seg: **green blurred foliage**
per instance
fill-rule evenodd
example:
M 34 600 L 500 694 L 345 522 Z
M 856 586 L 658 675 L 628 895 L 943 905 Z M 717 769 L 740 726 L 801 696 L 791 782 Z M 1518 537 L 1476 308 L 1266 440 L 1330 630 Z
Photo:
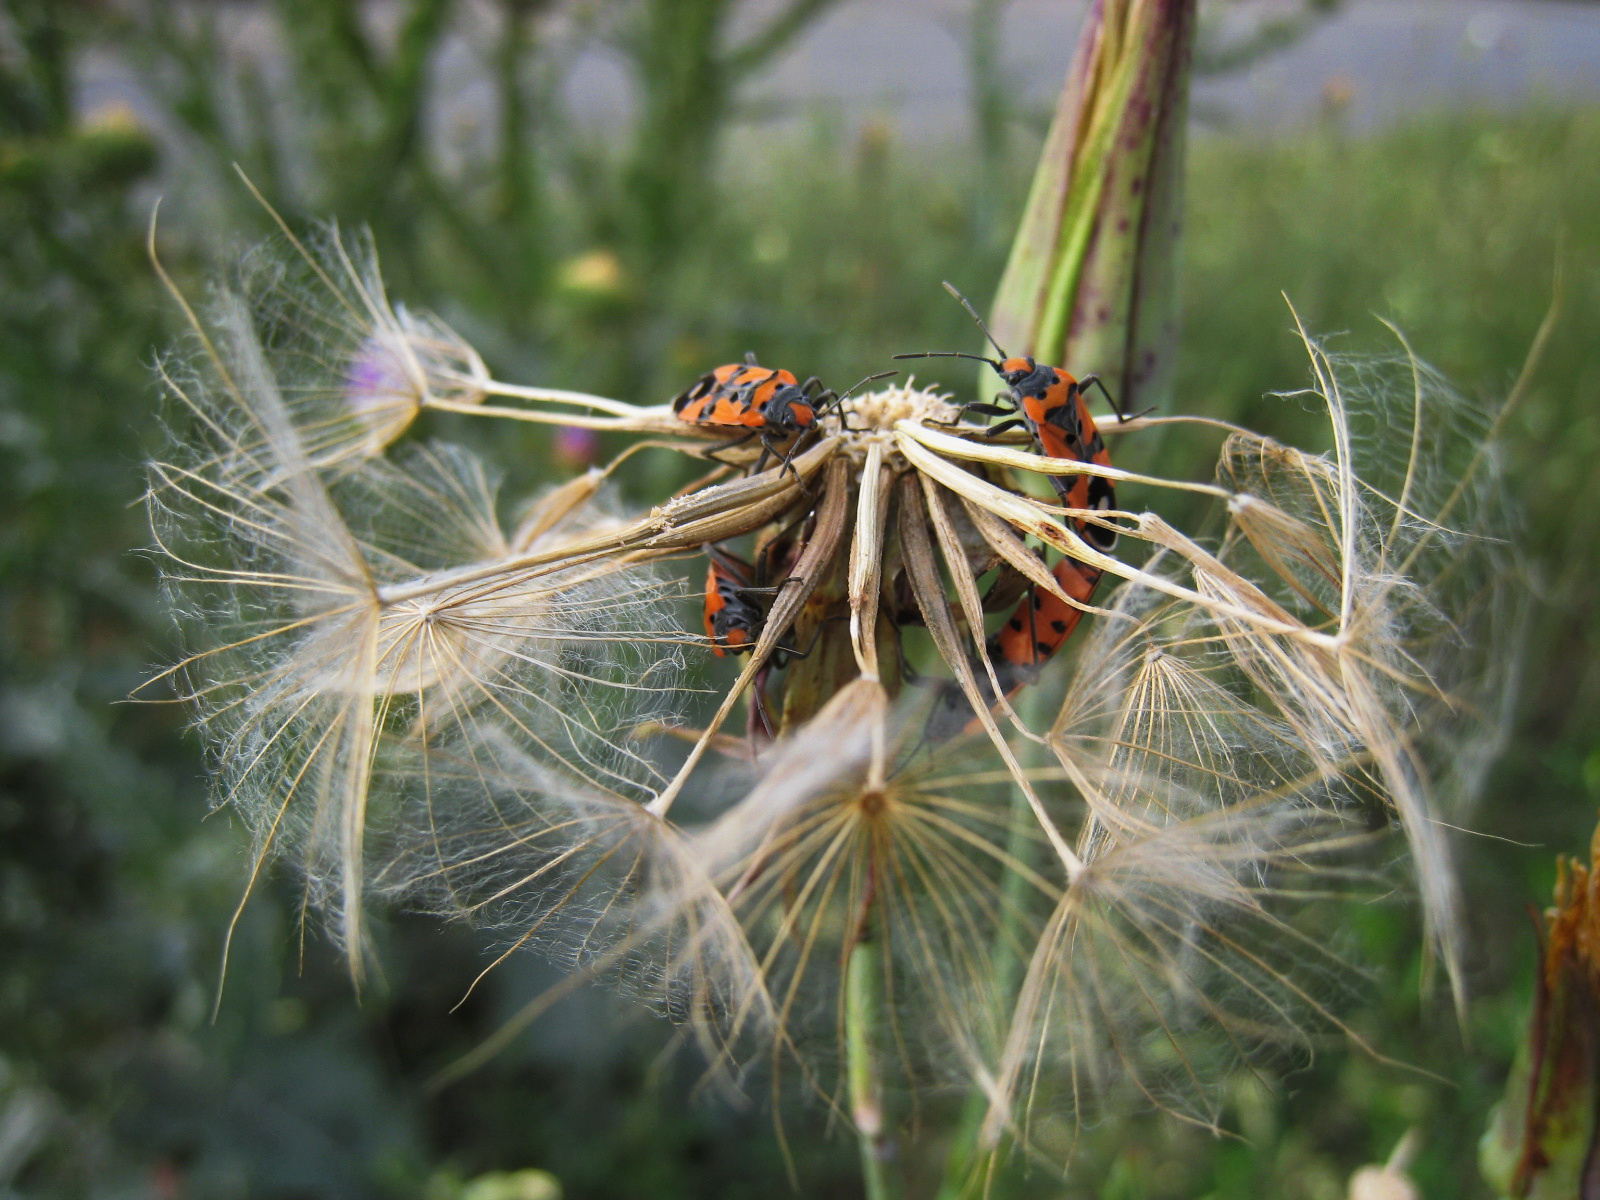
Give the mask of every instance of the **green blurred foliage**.
M 995 88 L 981 89 L 981 148 L 904 143 L 882 122 L 848 132 L 819 116 L 779 139 L 742 124 L 739 85 L 825 5 L 797 0 L 733 41 L 731 3 L 707 0 L 663 43 L 669 0 L 592 7 L 513 0 L 472 10 L 495 122 L 462 163 L 440 162 L 426 131 L 443 39 L 467 17 L 451 0 L 405 0 L 380 32 L 351 3 L 275 0 L 259 10 L 280 32 L 281 56 L 240 69 L 224 52 L 224 7 L 14 1 L 0 34 L 0 735 L 0 1196 L 466 1197 L 504 1193 L 537 1167 L 573 1196 L 767 1196 L 785 1188 L 783 1150 L 763 1104 L 739 1112 L 693 1091 L 695 1064 L 663 1057 L 664 1027 L 597 993 L 566 1002 L 491 1066 L 439 1095 L 423 1085 L 553 978 L 538 961 L 513 962 L 451 1012 L 485 952 L 469 933 L 398 915 L 381 931 L 385 977 L 357 1001 L 286 878 L 260 890 L 243 916 L 218 1021 L 209 1020 L 222 935 L 242 886 L 247 846 L 224 812 L 207 821 L 203 766 L 178 710 L 121 701 L 175 646 L 143 558 L 140 458 L 160 437 L 149 359 L 178 327 L 142 251 L 157 187 L 173 198 L 160 235 L 164 257 L 193 295 L 223 235 L 254 238 L 266 220 L 228 170 L 235 160 L 294 222 L 325 214 L 374 226 L 395 297 L 441 309 L 506 376 L 654 401 L 746 349 L 847 384 L 903 351 L 972 345 L 971 323 L 937 286 L 946 277 L 981 300 L 997 277 L 1037 135 L 1014 120 L 997 162 Z M 1392 904 L 1338 912 L 1329 924 L 1375 976 L 1353 1026 L 1410 1070 L 1335 1044 L 1286 1084 L 1234 1081 L 1223 1141 L 1151 1116 L 1090 1130 L 1070 1184 L 1019 1170 L 1003 1175 L 996 1196 L 1336 1197 L 1356 1165 L 1383 1159 L 1408 1126 L 1423 1131 L 1416 1173 L 1426 1195 L 1479 1196 L 1473 1148 L 1520 1036 L 1533 952 L 1526 907 L 1548 896 L 1553 852 L 1583 846 L 1600 796 L 1597 562 L 1600 228 L 1589 165 L 1600 160 L 1600 113 L 1535 109 L 1520 114 L 1435 117 L 1356 139 L 1330 123 L 1278 141 L 1243 133 L 1199 136 L 1189 170 L 1180 405 L 1298 439 L 1320 435 L 1299 404 L 1266 397 L 1306 379 L 1282 291 L 1314 331 L 1350 330 L 1350 347 L 1390 348 L 1381 313 L 1462 386 L 1498 397 L 1518 374 L 1561 267 L 1563 317 L 1503 448 L 1524 512 L 1532 620 L 1519 729 L 1463 849 L 1476 992 L 1467 1045 L 1428 973 L 1413 912 Z M 558 101 L 575 38 L 619 46 L 649 114 L 616 138 L 584 131 Z M 854 1195 L 854 1151 L 815 1103 L 790 1106 L 784 1126 L 804 1195 Z M 71 83 L 81 56 L 113 39 L 140 70 L 160 117 L 77 111 Z M 424 432 L 479 440 L 524 483 L 550 470 L 544 434 L 443 422 Z M 1122 463 L 1204 473 L 1206 446 L 1168 434 L 1112 446 Z M 931 1193 L 946 1105 L 926 1109 L 910 1169 Z M 721 64 L 715 95 L 683 94 L 707 63 Z M 967 153 L 987 171 L 949 169 Z

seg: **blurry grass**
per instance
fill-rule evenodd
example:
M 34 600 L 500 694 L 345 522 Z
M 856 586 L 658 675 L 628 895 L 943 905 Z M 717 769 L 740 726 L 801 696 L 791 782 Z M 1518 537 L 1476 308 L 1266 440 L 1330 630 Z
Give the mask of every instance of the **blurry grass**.
M 0 930 L 7 970 L 0 996 L 0 1114 L 29 1096 L 50 1115 L 22 1165 L 0 1183 L 20 1196 L 131 1194 L 176 1171 L 198 1194 L 339 1197 L 418 1194 L 425 1181 L 535 1165 L 555 1171 L 573 1195 L 771 1195 L 783 1176 L 765 1115 L 684 1106 L 685 1072 L 650 1072 L 655 1026 L 615 1027 L 574 1004 L 506 1058 L 440 1098 L 417 1085 L 536 986 L 537 966 L 501 974 L 464 1013 L 446 1014 L 473 962 L 470 938 L 404 919 L 388 928 L 387 979 L 355 1014 L 332 954 L 313 942 L 299 966 L 292 882 L 262 897 L 247 920 L 220 1026 L 203 1023 L 218 944 L 244 849 L 221 820 L 201 826 L 197 763 L 174 712 L 110 707 L 170 645 L 144 566 L 123 551 L 140 542 L 138 443 L 150 440 L 154 406 L 145 366 L 163 312 L 139 250 L 149 156 L 85 156 L 85 134 L 57 103 L 8 126 L 0 164 L 0 479 L 8 516 L 0 546 L 4 735 L 0 739 Z M 1277 142 L 1214 133 L 1195 140 L 1189 179 L 1179 406 L 1296 438 L 1316 423 L 1266 391 L 1299 387 L 1307 374 L 1280 290 L 1315 331 L 1351 330 L 1351 346 L 1390 349 L 1377 312 L 1465 388 L 1501 395 L 1517 373 L 1563 263 L 1566 315 L 1509 440 L 1538 600 L 1520 731 L 1474 826 L 1533 847 L 1475 839 L 1464 848 L 1477 988 L 1472 1049 L 1464 1050 L 1443 994 L 1421 990 L 1420 940 L 1409 912 L 1388 906 L 1341 916 L 1379 980 L 1356 1023 L 1380 1047 L 1448 1081 L 1375 1064 L 1338 1046 L 1276 1093 L 1241 1078 L 1225 1119 L 1246 1141 L 1219 1141 L 1151 1119 L 1093 1131 L 1070 1187 L 1037 1174 L 1007 1181 L 1000 1195 L 1333 1198 L 1356 1165 L 1383 1159 L 1410 1124 L 1424 1132 L 1417 1174 L 1427 1195 L 1480 1196 L 1473 1148 L 1519 1035 L 1532 951 L 1525 906 L 1547 897 L 1553 852 L 1583 846 L 1600 796 L 1600 617 L 1593 596 L 1600 403 L 1600 211 L 1593 202 L 1592 164 L 1600 159 L 1600 113 L 1537 111 L 1437 118 L 1359 141 L 1330 126 Z M 743 156 L 670 254 L 641 252 L 623 217 L 586 212 L 581 192 L 542 193 L 538 247 L 512 242 L 510 280 L 458 267 L 461 238 L 495 239 L 515 214 L 474 226 L 478 200 L 465 188 L 442 214 L 417 182 L 384 197 L 343 197 L 348 220 L 381 203 L 385 257 L 399 260 L 397 298 L 438 307 L 484 349 L 501 375 L 655 401 L 745 349 L 843 387 L 903 351 L 976 347 L 970 322 L 937 286 L 946 277 L 982 301 L 998 276 L 1006 240 L 974 223 L 979 204 L 1015 211 L 1025 171 L 976 186 L 949 148 L 902 143 L 881 123 L 850 135 L 819 117 L 794 137 L 766 138 L 758 170 Z M 788 1122 L 806 1191 L 848 1195 L 852 1151 L 814 1110 Z M 479 441 L 525 485 L 550 471 L 542 434 L 461 423 L 438 429 Z M 1113 448 L 1120 462 L 1204 471 L 1206 454 L 1171 437 Z M 240 190 L 218 172 L 211 202 L 241 229 L 261 226 Z M 194 276 L 204 259 L 192 228 L 168 223 L 175 266 Z M 218 161 L 238 149 L 220 124 L 211 132 Z M 395 245 L 414 217 L 429 236 Z
M 1356 1059 L 1337 1067 L 1337 1088 L 1320 1088 L 1324 1070 L 1304 1081 L 1286 1119 L 1304 1131 L 1346 1131 L 1367 1141 L 1366 1157 L 1380 1161 L 1409 1122 L 1419 1124 L 1426 1140 L 1415 1173 L 1426 1195 L 1484 1195 L 1475 1170 L 1475 1144 L 1522 1026 L 1533 945 L 1525 905 L 1543 905 L 1553 870 L 1552 852 L 1580 849 L 1593 822 L 1597 798 L 1590 762 L 1600 729 L 1594 697 L 1597 624 L 1592 592 L 1600 551 L 1586 514 L 1596 511 L 1595 455 L 1600 435 L 1600 329 L 1600 216 L 1583 175 L 1600 150 L 1600 120 L 1592 113 L 1531 112 L 1508 118 L 1449 118 L 1415 126 L 1365 145 L 1318 138 L 1268 162 L 1267 153 L 1224 144 L 1201 149 L 1194 172 L 1187 372 L 1206 396 L 1207 365 L 1241 398 L 1257 392 L 1262 368 L 1280 373 L 1293 363 L 1229 363 L 1241 325 L 1222 318 L 1224 308 L 1270 323 L 1276 299 L 1258 281 L 1271 281 L 1288 291 L 1314 329 L 1353 329 L 1360 345 L 1385 337 L 1364 310 L 1374 310 L 1401 325 L 1417 348 L 1466 388 L 1501 395 L 1514 377 L 1552 295 L 1557 264 L 1563 278 L 1563 320 L 1505 449 L 1526 526 L 1536 610 L 1526 655 L 1521 716 L 1507 755 L 1472 826 L 1530 847 L 1466 840 L 1462 868 L 1477 960 L 1471 1051 L 1464 1050 L 1440 998 L 1418 993 L 1415 933 L 1392 913 L 1373 913 L 1361 931 L 1370 960 L 1385 963 L 1389 980 L 1360 1024 L 1413 1062 L 1447 1077 L 1452 1087 L 1418 1086 Z

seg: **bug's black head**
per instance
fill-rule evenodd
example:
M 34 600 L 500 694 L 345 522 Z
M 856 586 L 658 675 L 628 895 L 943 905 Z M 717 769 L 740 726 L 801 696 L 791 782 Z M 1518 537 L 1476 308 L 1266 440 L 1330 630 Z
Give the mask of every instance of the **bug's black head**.
M 768 426 L 773 429 L 794 432 L 810 427 L 815 421 L 815 409 L 811 398 L 799 385 L 785 385 L 774 392 L 762 405 L 761 414 Z
M 1036 362 L 1032 357 L 1007 358 L 999 363 L 990 363 L 1009 387 L 1016 389 L 1031 378 L 1038 370 Z

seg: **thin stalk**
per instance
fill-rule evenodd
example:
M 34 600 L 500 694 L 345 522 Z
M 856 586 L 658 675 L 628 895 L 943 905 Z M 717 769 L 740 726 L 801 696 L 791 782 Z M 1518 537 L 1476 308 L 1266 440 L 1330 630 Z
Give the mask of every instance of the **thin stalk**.
M 996 941 L 993 963 L 998 995 L 1009 997 L 1014 990 L 1022 963 L 1014 949 L 1018 943 L 1020 917 L 1028 886 L 1025 871 L 1029 868 L 1035 841 L 1028 835 L 1031 813 L 1027 795 L 1022 789 L 1013 787 L 1004 874 L 1001 883 L 1001 927 Z M 990 1108 L 990 1099 L 980 1091 L 969 1089 L 946 1161 L 944 1175 L 934 1200 L 966 1200 L 984 1194 L 984 1184 L 975 1169 L 982 1155 L 977 1143 Z M 1041 691 L 1029 691 L 1019 708 L 1022 720 L 1032 729 L 1049 711 Z M 1031 758 L 1039 758 L 1039 748 L 1034 746 Z
M 881 1024 L 881 992 L 874 941 L 864 936 L 851 951 L 847 966 L 844 1022 L 850 1114 L 856 1129 L 866 1200 L 894 1200 L 900 1193 L 888 1170 L 891 1147 L 885 1129 L 881 1080 L 874 1033 Z
M 624 416 L 592 416 L 586 413 L 512 408 L 503 406 L 436 399 L 427 399 L 422 406 L 428 410 L 455 413 L 470 416 L 483 416 L 535 423 L 627 432 L 636 432 L 649 428 L 638 415 Z M 665 432 L 678 432 L 662 420 L 658 427 Z
M 590 394 L 557 389 L 518 385 L 498 380 L 475 377 L 470 375 L 438 372 L 441 377 L 481 390 L 484 394 L 516 399 L 524 399 L 546 403 L 562 403 L 595 409 L 620 416 L 632 416 L 642 412 L 640 406 Z

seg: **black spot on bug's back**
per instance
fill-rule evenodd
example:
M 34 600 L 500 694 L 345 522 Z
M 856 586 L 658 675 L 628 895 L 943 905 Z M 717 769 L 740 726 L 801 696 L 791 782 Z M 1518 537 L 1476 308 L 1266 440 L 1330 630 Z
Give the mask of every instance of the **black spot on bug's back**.
M 1116 507 L 1114 490 L 1110 482 L 1102 477 L 1095 476 L 1090 478 L 1088 493 L 1088 508 L 1099 511 L 1108 511 Z M 1081 530 L 1091 544 L 1102 550 L 1108 550 L 1115 546 L 1117 539 L 1117 532 L 1102 527 L 1085 525 Z
M 1053 648 L 1043 641 L 1035 641 L 1035 653 L 1042 657 L 1050 655 Z
M 674 399 L 673 406 L 674 413 L 680 413 L 691 404 L 704 398 L 717 385 L 714 376 L 708 374 L 700 379 L 687 390 Z
M 1016 632 L 1021 632 L 1023 628 L 1023 625 L 1020 619 L 1013 617 L 1008 624 L 1011 629 Z
M 1076 405 L 1071 403 L 1062 403 L 1049 412 L 1047 419 L 1048 423 L 1064 431 L 1070 440 L 1077 444 L 1080 440 L 1080 425 Z
M 1063 620 L 1058 619 L 1051 622 L 1051 627 L 1056 634 L 1064 635 L 1067 631 L 1067 623 Z

